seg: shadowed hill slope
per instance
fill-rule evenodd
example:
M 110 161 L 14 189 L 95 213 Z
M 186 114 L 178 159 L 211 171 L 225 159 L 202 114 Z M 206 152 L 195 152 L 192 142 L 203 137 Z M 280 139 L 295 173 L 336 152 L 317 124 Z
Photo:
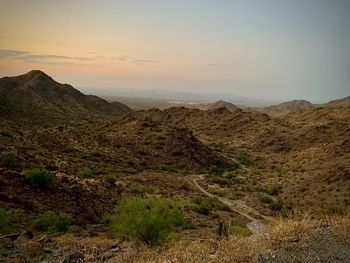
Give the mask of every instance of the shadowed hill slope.
M 33 70 L 26 74 L 15 77 L 5 77 L 0 79 L 0 107 L 1 119 L 30 120 L 38 123 L 55 121 L 56 122 L 65 123 L 71 121 L 106 117 L 108 116 L 119 117 L 131 111 L 128 107 L 120 103 L 115 102 L 112 104 L 96 96 L 89 95 L 85 95 L 70 85 L 66 84 L 61 84 L 55 81 L 49 76 L 38 70 Z

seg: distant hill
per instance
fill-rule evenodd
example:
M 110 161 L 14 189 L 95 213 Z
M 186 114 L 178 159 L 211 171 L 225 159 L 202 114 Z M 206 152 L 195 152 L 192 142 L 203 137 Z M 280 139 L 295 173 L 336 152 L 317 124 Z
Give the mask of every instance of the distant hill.
M 350 96 L 340 99 L 330 101 L 327 103 L 321 105 L 321 106 L 334 107 L 349 107 L 350 105 Z
M 281 103 L 277 105 L 274 105 L 262 108 L 255 108 L 255 110 L 261 113 L 264 113 L 270 116 L 275 117 L 281 117 L 293 112 L 300 110 L 301 110 L 314 107 L 314 106 L 311 102 L 304 100 L 293 100 L 287 102 Z
M 0 119 L 22 120 L 41 123 L 54 122 L 64 123 L 77 120 L 88 120 L 92 118 L 98 118 L 115 116 L 116 117 L 122 116 L 131 111 L 131 109 L 125 105 L 117 102 L 110 103 L 96 96 L 86 95 L 71 86 L 67 84 L 60 84 L 43 72 L 38 70 L 33 70 L 26 74 L 13 77 L 5 77 L 0 79 Z
M 231 103 L 221 100 L 219 100 L 212 104 L 210 104 L 208 109 L 211 110 L 222 108 L 225 108 L 232 112 L 233 111 L 239 108 L 235 105 Z

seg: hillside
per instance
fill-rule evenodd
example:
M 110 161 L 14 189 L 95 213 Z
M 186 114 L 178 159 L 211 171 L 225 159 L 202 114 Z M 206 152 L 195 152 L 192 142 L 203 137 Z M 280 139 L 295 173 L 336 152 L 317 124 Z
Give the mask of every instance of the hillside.
M 112 117 L 119 117 L 131 111 L 128 107 L 120 103 L 115 102 L 112 104 L 96 96 L 89 95 L 85 95 L 68 84 L 60 84 L 44 73 L 38 70 L 33 70 L 26 74 L 14 77 L 5 77 L 0 79 L 0 101 L 1 99 L 0 113 L 1 119 L 16 120 L 30 120 L 36 122 L 44 122 L 48 123 L 53 122 L 66 123 L 70 121 L 80 121 L 95 118 Z
M 255 189 L 267 189 L 273 185 L 279 185 L 283 190 L 277 200 L 293 203 L 293 210 L 306 211 L 318 214 L 325 211 L 338 210 L 346 210 L 349 200 L 348 183 L 350 172 L 349 160 L 350 154 L 348 145 L 350 108 L 327 107 L 306 109 L 289 114 L 285 119 L 276 119 L 263 114 L 238 110 L 231 112 L 223 108 L 213 111 L 203 111 L 195 109 L 179 108 L 172 108 L 164 110 L 153 110 L 133 113 L 134 118 L 150 118 L 165 125 L 176 125 L 192 130 L 195 136 L 215 151 L 222 155 L 237 161 L 241 159 L 252 166 L 247 170 L 241 171 L 246 179 L 239 185 L 235 185 L 234 190 L 242 192 L 246 188 L 256 184 Z M 259 201 L 259 191 L 246 193 L 244 200 L 257 208 L 269 213 Z M 218 187 L 225 191 L 229 191 L 230 187 Z M 318 189 L 318 195 L 313 195 L 314 189 Z
M 284 102 L 279 104 L 261 108 L 255 108 L 256 111 L 267 114 L 270 116 L 275 117 L 281 117 L 293 112 L 300 110 L 301 110 L 314 107 L 315 106 L 311 103 L 305 100 L 294 100 L 292 101 Z
M 329 101 L 328 103 L 322 104 L 319 106 L 332 107 L 349 107 L 350 105 L 350 96 L 347 97 L 335 100 Z
M 210 104 L 208 109 L 211 110 L 222 108 L 225 108 L 232 112 L 233 111 L 239 108 L 235 105 L 231 103 L 220 100 L 214 103 Z

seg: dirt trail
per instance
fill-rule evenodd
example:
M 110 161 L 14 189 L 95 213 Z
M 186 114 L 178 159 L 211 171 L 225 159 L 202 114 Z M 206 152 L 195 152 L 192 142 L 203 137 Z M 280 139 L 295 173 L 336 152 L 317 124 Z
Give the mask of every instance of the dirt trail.
M 252 231 L 254 235 L 263 233 L 266 229 L 266 223 L 274 221 L 271 217 L 265 216 L 254 209 L 246 205 L 243 200 L 238 200 L 232 201 L 225 198 L 214 195 L 210 193 L 198 184 L 198 179 L 203 179 L 204 175 L 192 175 L 190 181 L 198 190 L 209 197 L 215 197 L 221 202 L 227 205 L 234 211 L 245 217 L 251 221 L 246 226 Z

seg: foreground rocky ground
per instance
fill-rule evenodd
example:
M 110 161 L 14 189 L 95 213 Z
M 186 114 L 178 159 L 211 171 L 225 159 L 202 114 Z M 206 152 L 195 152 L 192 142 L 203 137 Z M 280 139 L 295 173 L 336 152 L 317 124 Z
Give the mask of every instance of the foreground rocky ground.
M 296 220 L 278 220 L 269 226 L 268 230 L 264 233 L 247 237 L 238 237 L 232 236 L 227 239 L 210 238 L 194 239 L 184 239 L 178 242 L 170 243 L 160 248 L 149 248 L 139 244 L 113 239 L 105 235 L 98 234 L 92 230 L 81 233 L 73 233 L 57 236 L 35 235 L 34 238 L 28 237 L 28 233 L 23 233 L 17 237 L 1 238 L 1 260 L 5 262 L 127 262 L 263 262 L 349 262 L 350 256 L 349 244 L 350 231 L 349 226 L 350 218 L 330 218 L 326 221 L 316 221 L 305 218 Z

